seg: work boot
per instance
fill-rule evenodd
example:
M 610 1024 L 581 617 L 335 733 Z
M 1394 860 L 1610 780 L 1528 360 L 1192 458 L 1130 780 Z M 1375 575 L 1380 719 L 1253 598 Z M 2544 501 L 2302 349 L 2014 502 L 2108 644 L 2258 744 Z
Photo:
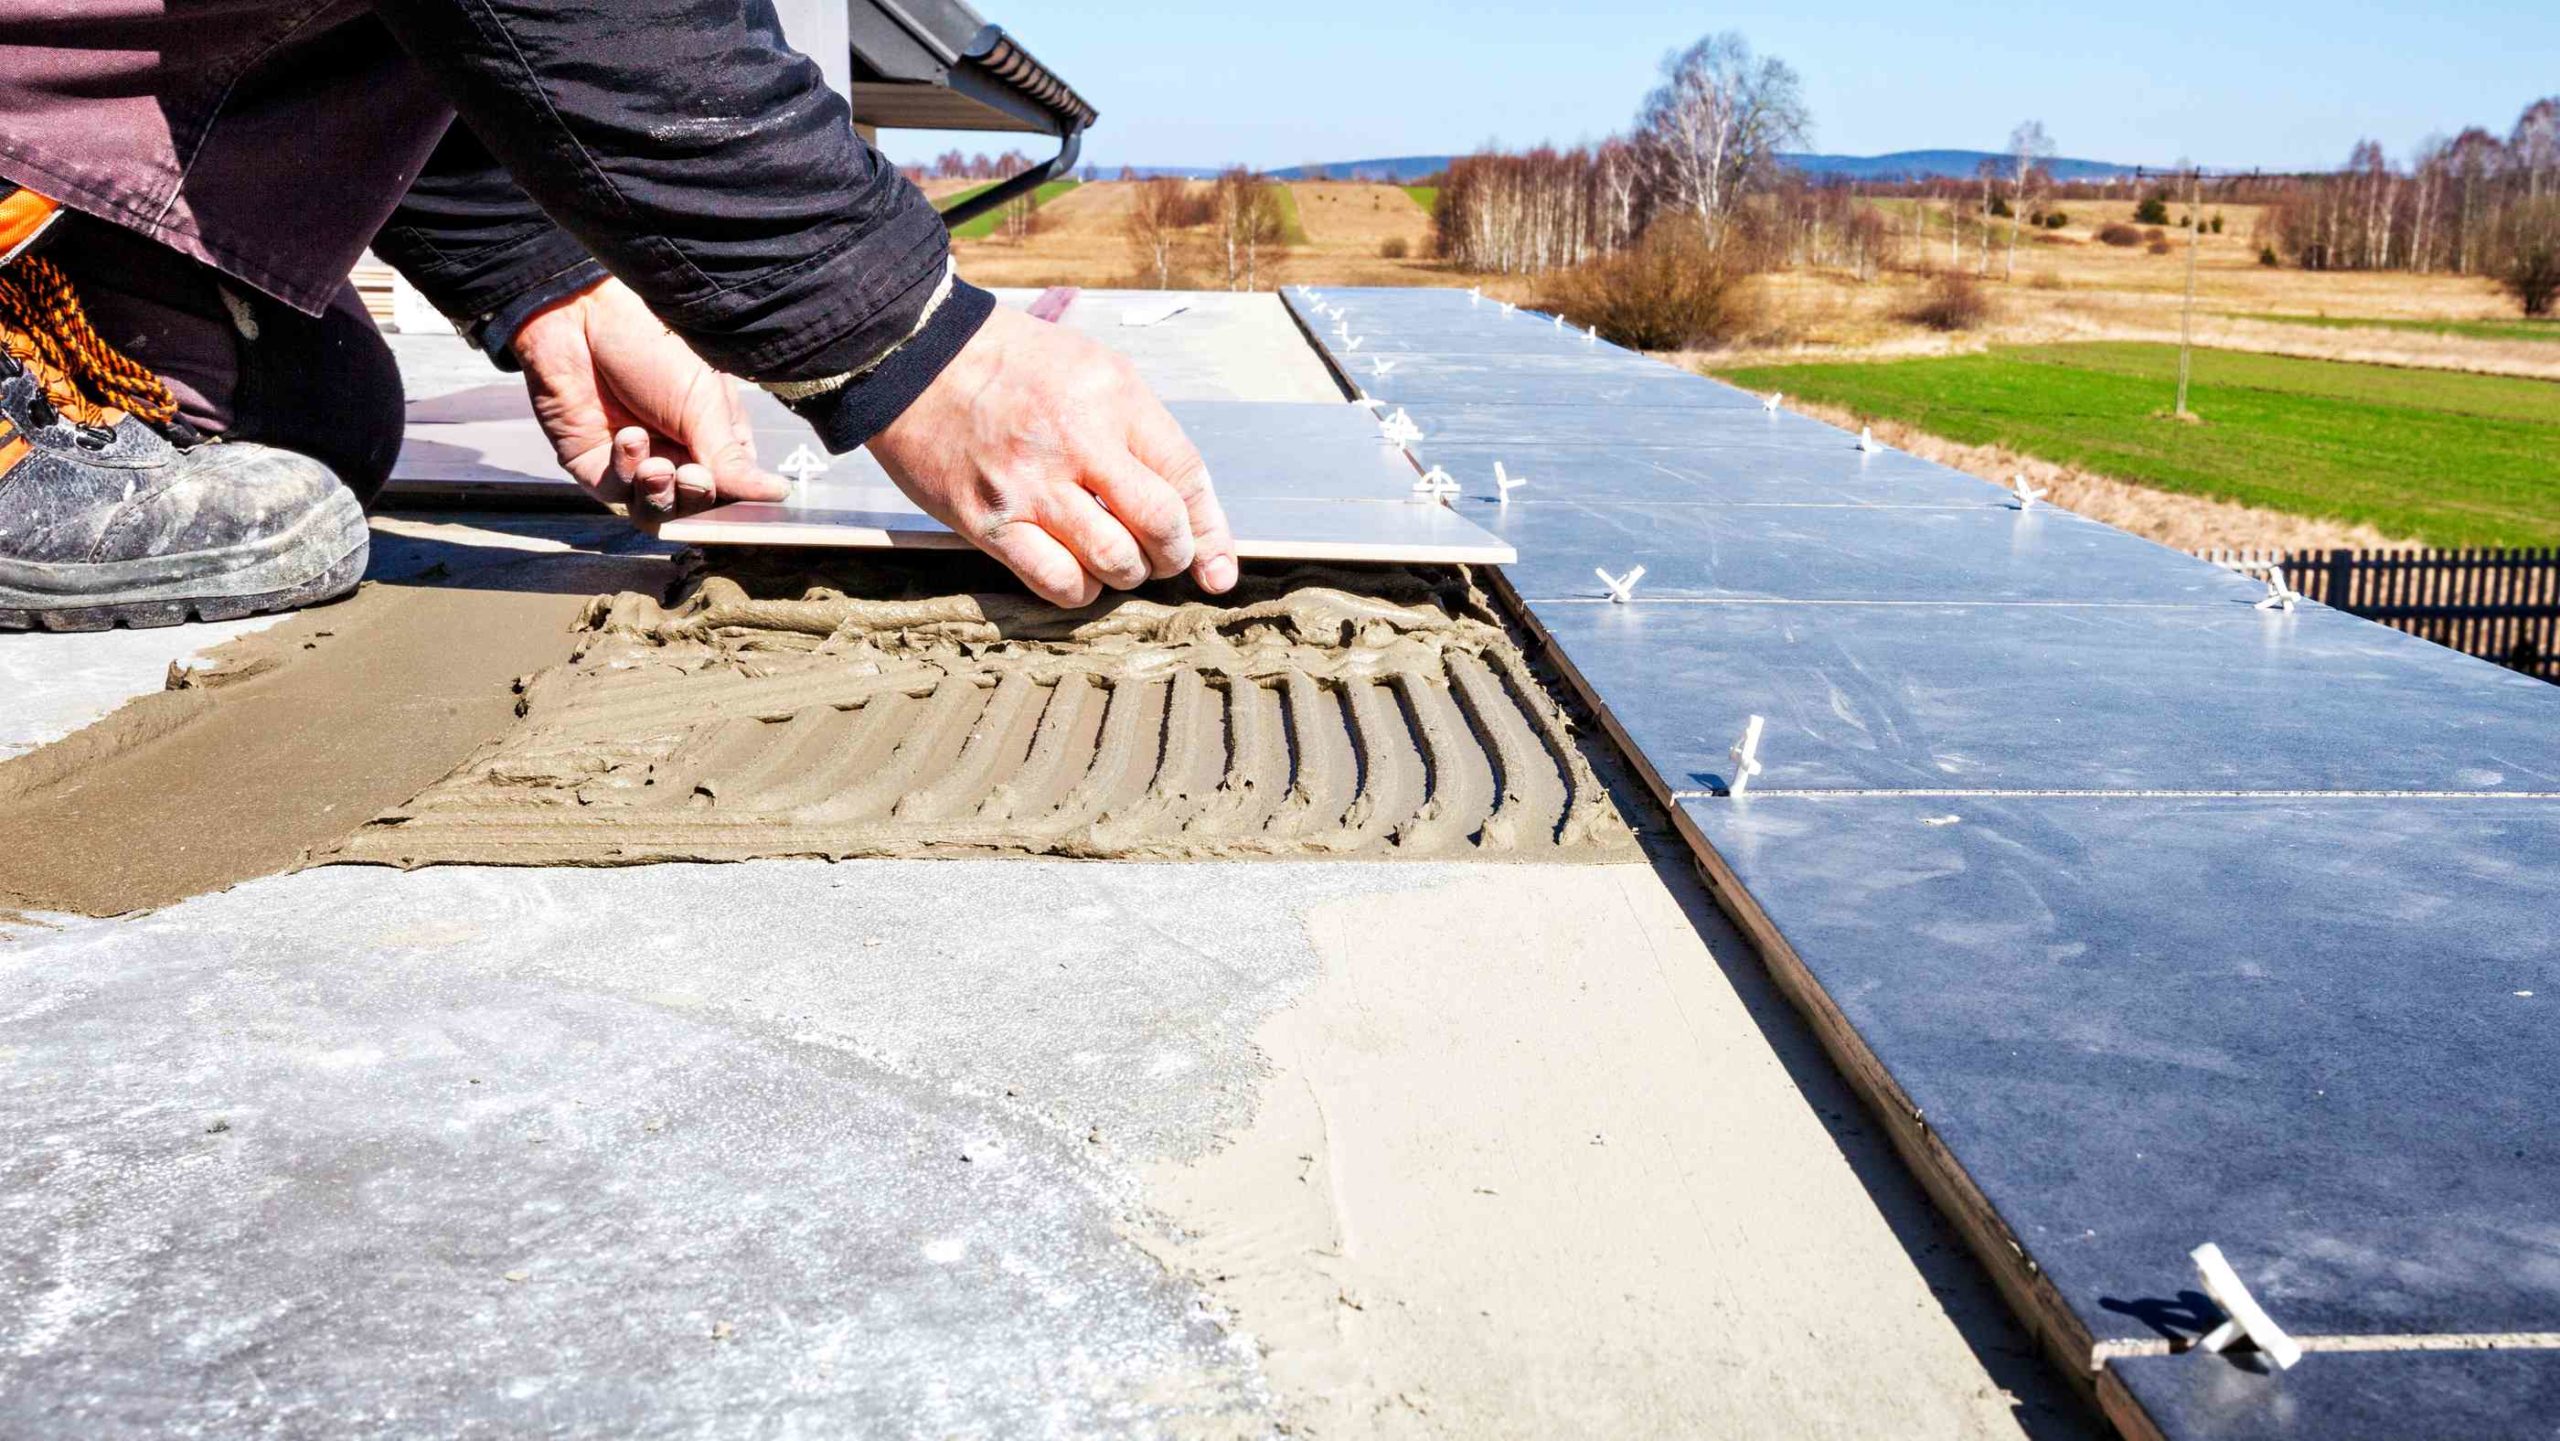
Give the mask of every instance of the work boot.
M 0 267 L 0 629 L 102 630 L 117 624 L 139 627 L 236 618 L 333 600 L 355 588 L 368 562 L 369 536 L 361 505 L 325 464 L 298 453 L 250 443 L 204 440 L 176 417 L 176 403 L 156 377 L 109 347 L 90 329 L 63 275 L 39 256 L 22 256 Z

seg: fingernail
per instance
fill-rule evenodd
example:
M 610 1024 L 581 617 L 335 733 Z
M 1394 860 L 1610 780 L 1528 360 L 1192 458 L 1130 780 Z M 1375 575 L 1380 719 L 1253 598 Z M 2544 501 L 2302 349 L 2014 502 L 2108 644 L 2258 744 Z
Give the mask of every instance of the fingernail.
M 1234 587 L 1238 578 L 1238 567 L 1236 559 L 1229 555 L 1220 555 L 1211 559 L 1205 567 L 1204 578 L 1205 587 L 1214 592 L 1223 592 Z

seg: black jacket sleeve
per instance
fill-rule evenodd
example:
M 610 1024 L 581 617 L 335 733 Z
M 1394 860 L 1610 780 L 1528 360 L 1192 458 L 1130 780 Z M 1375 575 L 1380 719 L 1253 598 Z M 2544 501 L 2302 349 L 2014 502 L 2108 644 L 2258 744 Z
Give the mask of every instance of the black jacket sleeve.
M 825 86 L 814 63 L 785 46 L 770 0 L 617 0 L 611 5 L 566 5 L 557 0 L 377 0 L 377 12 L 411 56 L 457 107 L 463 123 L 552 221 L 642 296 L 665 322 L 716 367 L 757 381 L 808 382 L 870 372 L 799 407 L 839 446 L 877 427 L 892 392 L 912 397 L 987 314 L 983 294 L 959 287 L 938 307 L 949 260 L 947 234 L 922 195 L 852 131 L 844 102 Z M 871 413 L 863 423 L 830 424 L 830 412 L 850 407 Z M 509 235 L 514 221 L 483 213 L 478 218 Z M 525 229 L 519 241 L 530 249 L 553 244 Z M 451 294 L 462 295 L 471 277 L 458 274 Z
M 542 306 L 586 288 L 607 274 L 582 243 L 559 227 L 520 188 L 465 124 L 455 123 L 440 142 L 394 214 L 371 243 L 375 254 L 398 271 L 504 368 L 514 369 L 507 347 L 524 320 Z

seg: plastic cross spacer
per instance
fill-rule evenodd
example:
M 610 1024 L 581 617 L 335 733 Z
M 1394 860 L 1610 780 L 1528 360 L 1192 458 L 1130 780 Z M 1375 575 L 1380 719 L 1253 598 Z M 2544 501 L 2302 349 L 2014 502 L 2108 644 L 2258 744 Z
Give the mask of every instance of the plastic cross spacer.
M 1599 338 L 1595 324 L 1587 328 L 1584 338 L 1586 345 L 1596 345 Z
M 1400 406 L 1395 412 L 1382 423 L 1382 428 L 1390 439 L 1402 442 L 1421 439 L 1423 433 Z
M 1483 298 L 1480 286 L 1470 286 L 1467 292 L 1472 306 L 1480 303 Z
M 1443 468 L 1435 464 L 1415 482 L 1412 488 L 1416 499 L 1436 503 L 1446 503 L 1447 498 L 1461 493 L 1463 487 Z
M 1497 460 L 1494 465 L 1495 477 L 1498 489 L 1500 504 L 1507 507 L 1509 493 L 1514 489 L 1526 484 L 1527 477 L 1516 477 L 1509 475 L 1502 462 Z
M 1774 391 L 1762 399 L 1763 411 L 1774 413 L 1779 410 L 1783 397 L 1783 393 L 1779 391 Z
M 1369 396 L 1364 392 L 1359 394 L 1350 403 L 1356 406 L 1371 409 L 1373 412 L 1384 407 L 1385 401 Z
M 1507 320 L 1518 308 L 1513 302 L 1500 302 L 1500 313 Z
M 814 452 L 806 443 L 801 443 L 776 467 L 777 471 L 804 485 L 814 476 L 831 469 L 832 461 Z
M 1728 752 L 1733 770 L 1725 789 L 1728 796 L 1739 796 L 1746 791 L 1752 778 L 1762 773 L 1764 768 L 1757 755 L 1765 724 L 1763 716 L 1749 715 L 1744 732 Z
M 1645 566 L 1638 564 L 1630 569 L 1624 576 L 1613 576 L 1604 569 L 1595 567 L 1595 573 L 1608 589 L 1611 603 L 1622 604 L 1630 601 L 1635 587 L 1646 573 Z
M 1382 378 L 1392 372 L 1397 366 L 1399 362 L 1380 356 L 1372 356 L 1370 372 L 1373 377 Z
M 1356 351 L 1361 347 L 1365 340 L 1365 336 L 1345 336 L 1345 345 L 1347 350 Z
M 2205 1290 L 2229 1318 L 2197 1341 L 2200 1349 L 2219 1354 L 2244 1336 L 2278 1369 L 2289 1369 L 2302 1358 L 2302 1346 L 2276 1324 L 2254 1298 L 2216 1244 L 2207 1242 L 2190 1253 Z
M 2023 474 L 2013 475 L 2012 482 L 2013 493 L 2018 502 L 2018 507 L 2021 512 L 2031 511 L 2036 503 L 2048 494 L 2048 490 L 2030 486 Z
M 1875 453 L 1883 449 L 1874 440 L 1872 436 L 1871 427 L 1862 427 L 1857 444 L 1857 449 L 1863 453 Z
M 1554 327 L 1558 329 L 1564 329 L 1566 323 L 1564 318 L 1560 312 L 1551 317 Z
M 2279 610 L 2291 613 L 2303 596 L 2289 585 L 2283 569 L 2279 564 L 2268 567 L 2267 594 L 2256 603 L 2255 608 L 2262 610 Z

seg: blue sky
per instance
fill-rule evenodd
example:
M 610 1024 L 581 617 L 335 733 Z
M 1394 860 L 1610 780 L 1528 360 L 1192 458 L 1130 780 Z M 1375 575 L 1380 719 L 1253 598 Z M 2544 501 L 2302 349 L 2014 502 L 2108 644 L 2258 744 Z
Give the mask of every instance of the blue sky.
M 2503 133 L 2532 97 L 2560 90 L 2560 0 L 2444 0 L 2438 4 L 2127 0 L 2074 10 L 1859 0 L 1728 9 L 1604 0 L 1567 6 L 1283 0 L 1271 6 L 972 0 L 1089 98 L 1103 114 L 1085 153 L 1095 163 L 1284 166 L 1301 162 L 1595 139 L 1627 125 L 1664 52 L 1709 31 L 1734 28 L 1802 74 L 1820 151 L 1866 154 L 1913 148 L 1999 148 L 2017 120 L 2041 118 L 2065 155 L 2123 162 L 2327 168 L 2363 136 L 2402 158 L 2426 136 L 2479 122 Z M 884 147 L 899 161 L 927 159 L 954 138 L 973 150 L 1003 138 L 889 134 Z

